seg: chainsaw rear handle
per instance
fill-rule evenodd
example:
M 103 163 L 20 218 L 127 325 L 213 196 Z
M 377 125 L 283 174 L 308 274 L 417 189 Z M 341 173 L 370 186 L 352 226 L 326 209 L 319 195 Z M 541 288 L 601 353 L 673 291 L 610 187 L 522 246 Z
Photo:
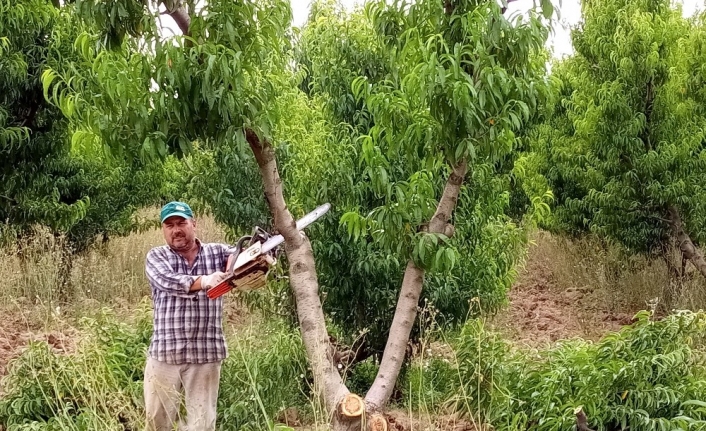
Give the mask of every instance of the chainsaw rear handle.
M 244 242 L 252 239 L 252 236 L 242 236 L 237 242 L 235 246 L 234 250 L 230 255 L 228 259 L 226 269 L 226 273 L 232 273 L 234 263 L 236 262 L 238 256 L 242 250 L 242 247 Z
M 215 299 L 223 295 L 233 289 L 233 285 L 230 283 L 230 279 L 228 278 L 223 281 L 216 286 L 210 289 L 206 292 L 208 297 L 211 299 Z

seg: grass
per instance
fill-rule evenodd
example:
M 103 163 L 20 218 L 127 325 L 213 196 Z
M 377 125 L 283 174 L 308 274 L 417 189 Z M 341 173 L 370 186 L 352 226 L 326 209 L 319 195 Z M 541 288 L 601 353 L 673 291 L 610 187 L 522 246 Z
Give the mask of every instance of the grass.
M 530 258 L 539 264 L 534 270 L 549 271 L 552 285 L 559 291 L 576 290 L 588 291 L 597 308 L 611 312 L 623 312 L 648 308 L 656 304 L 656 308 L 664 313 L 672 309 L 706 309 L 706 279 L 688 263 L 685 277 L 681 280 L 675 280 L 669 277 L 666 262 L 662 259 L 649 259 L 643 256 L 633 255 L 617 246 L 607 244 L 592 236 L 579 239 L 571 239 L 555 236 L 543 231 L 538 231 L 533 239 L 529 254 Z
M 73 303 L 59 308 L 52 288 L 57 280 L 60 246 L 50 234 L 40 231 L 25 243 L 0 249 L 0 276 L 10 288 L 0 291 L 0 309 L 7 317 L 0 322 L 0 329 L 8 343 L 18 347 L 11 356 L 19 356 L 19 347 L 30 343 L 30 348 L 19 358 L 0 385 L 0 405 L 10 400 L 19 410 L 1 415 L 14 414 L 15 429 L 69 430 L 88 429 L 142 429 L 141 376 L 151 323 L 149 288 L 144 276 L 144 256 L 151 247 L 165 243 L 159 230 L 150 230 L 111 240 L 106 244 L 75 259 L 71 276 L 74 288 Z M 231 353 L 223 368 L 219 406 L 219 429 L 278 429 L 276 425 L 294 417 L 299 429 L 326 430 L 327 415 L 310 396 L 311 380 L 298 331 L 276 316 L 263 317 L 257 312 L 248 311 L 236 295 L 228 296 L 225 325 Z M 605 310 L 619 311 L 643 309 L 652 298 L 659 298 L 658 306 L 697 309 L 706 304 L 706 282 L 692 269 L 678 285 L 668 279 L 665 262 L 627 255 L 622 251 L 593 239 L 569 240 L 538 231 L 524 270 L 546 273 L 554 289 L 590 291 L 589 299 Z M 421 346 L 403 377 L 392 409 L 395 420 L 410 429 L 454 429 L 454 422 L 478 427 L 495 414 L 481 397 L 491 393 L 492 387 L 484 386 L 485 379 L 509 365 L 492 354 L 502 340 L 475 333 L 482 351 L 474 353 L 478 359 L 470 368 L 453 334 L 444 333 L 432 324 L 425 327 Z M 348 382 L 362 393 L 376 374 L 378 364 L 370 360 L 354 368 Z M 199 219 L 198 236 L 204 241 L 224 241 L 225 233 L 211 218 Z M 433 321 L 433 306 L 419 316 Z M 541 367 L 549 375 L 554 372 L 547 364 Z M 559 412 L 562 423 L 566 423 L 566 412 Z M 24 261 L 18 258 L 20 248 L 26 254 Z M 589 349 L 590 344 L 579 344 L 577 349 Z
M 154 229 L 143 232 L 137 232 L 125 237 L 112 238 L 86 254 L 77 256 L 74 261 L 71 276 L 74 300 L 68 313 L 78 316 L 99 306 L 107 305 L 116 308 L 130 308 L 150 294 L 144 274 L 144 258 L 151 247 L 165 244 L 160 230 Z M 25 306 L 29 304 L 40 305 L 48 309 L 56 306 L 56 293 L 53 288 L 57 283 L 61 250 L 61 243 L 46 230 L 37 229 L 34 235 L 18 244 L 13 244 L 0 250 L 0 277 L 11 289 L 0 290 L 0 307 Z M 197 219 L 197 235 L 204 242 L 225 242 L 225 232 L 210 216 Z M 158 208 L 143 211 L 143 216 L 157 217 Z M 25 258 L 20 259 L 20 249 Z

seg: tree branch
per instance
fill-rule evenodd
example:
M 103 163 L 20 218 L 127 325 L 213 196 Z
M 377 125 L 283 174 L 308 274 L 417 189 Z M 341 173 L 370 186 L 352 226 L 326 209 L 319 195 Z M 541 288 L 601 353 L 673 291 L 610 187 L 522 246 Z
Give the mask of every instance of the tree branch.
M 190 26 L 191 18 L 187 10 L 184 6 L 180 0 L 175 0 L 172 2 L 163 0 L 162 2 L 165 6 L 166 10 L 166 14 L 172 17 L 177 24 L 181 31 L 184 36 L 190 36 Z
M 406 268 L 395 313 L 379 370 L 375 380 L 366 397 L 366 401 L 373 411 L 382 409 L 389 399 L 393 390 L 405 357 L 406 346 L 416 317 L 419 299 L 423 287 L 425 271 L 419 267 L 410 259 Z M 467 160 L 462 160 L 453 170 L 446 183 L 445 188 L 434 215 L 430 221 L 428 229 L 430 233 L 444 233 L 447 224 L 457 204 L 460 189 L 468 170 Z
M 646 150 L 648 152 L 652 150 L 651 138 L 650 129 L 650 124 L 651 124 L 655 93 L 654 88 L 653 78 L 650 79 L 647 84 L 645 99 L 644 111 L 645 119 L 645 126 L 642 132 L 640 137 L 642 140 Z
M 506 11 L 508 7 L 506 6 L 510 3 L 517 1 L 520 1 L 518 0 L 507 0 L 506 3 L 506 5 L 501 7 L 501 12 L 503 15 Z

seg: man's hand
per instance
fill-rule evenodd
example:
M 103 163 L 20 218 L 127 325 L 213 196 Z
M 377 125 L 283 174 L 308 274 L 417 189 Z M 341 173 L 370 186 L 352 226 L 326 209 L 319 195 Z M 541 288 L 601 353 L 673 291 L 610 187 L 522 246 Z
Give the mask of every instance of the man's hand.
M 200 281 L 201 279 L 201 289 L 206 291 L 219 284 L 226 276 L 225 272 L 218 271 L 209 275 L 201 276 Z

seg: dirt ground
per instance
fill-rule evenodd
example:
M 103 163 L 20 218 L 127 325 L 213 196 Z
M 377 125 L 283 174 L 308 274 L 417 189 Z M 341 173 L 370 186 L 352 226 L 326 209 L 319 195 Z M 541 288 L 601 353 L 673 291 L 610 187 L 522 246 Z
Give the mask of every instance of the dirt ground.
M 46 341 L 56 352 L 69 353 L 74 350 L 76 341 L 80 335 L 74 328 L 64 325 L 52 325 L 57 329 L 47 330 L 45 325 L 36 321 L 18 309 L 3 310 L 3 317 L 0 321 L 0 376 L 6 375 L 8 363 L 17 356 L 33 341 Z M 0 385 L 0 394 L 2 389 Z
M 389 426 L 388 431 L 476 431 L 477 429 L 471 421 L 461 418 L 456 414 L 451 414 L 436 416 L 413 413 L 397 409 L 393 409 L 385 413 Z M 302 424 L 299 419 L 298 412 L 293 408 L 288 408 L 279 415 L 276 419 L 277 422 L 291 427 L 298 431 L 325 431 L 323 429 Z
M 520 272 L 518 279 L 509 292 L 509 305 L 491 321 L 491 326 L 503 333 L 518 343 L 533 346 L 537 346 L 550 343 L 560 339 L 579 337 L 596 340 L 608 332 L 619 330 L 622 325 L 630 324 L 633 316 L 638 310 L 627 310 L 623 312 L 615 312 L 604 307 L 606 292 L 596 290 L 589 286 L 564 289 L 559 287 L 552 266 L 542 258 L 530 254 L 525 266 Z

